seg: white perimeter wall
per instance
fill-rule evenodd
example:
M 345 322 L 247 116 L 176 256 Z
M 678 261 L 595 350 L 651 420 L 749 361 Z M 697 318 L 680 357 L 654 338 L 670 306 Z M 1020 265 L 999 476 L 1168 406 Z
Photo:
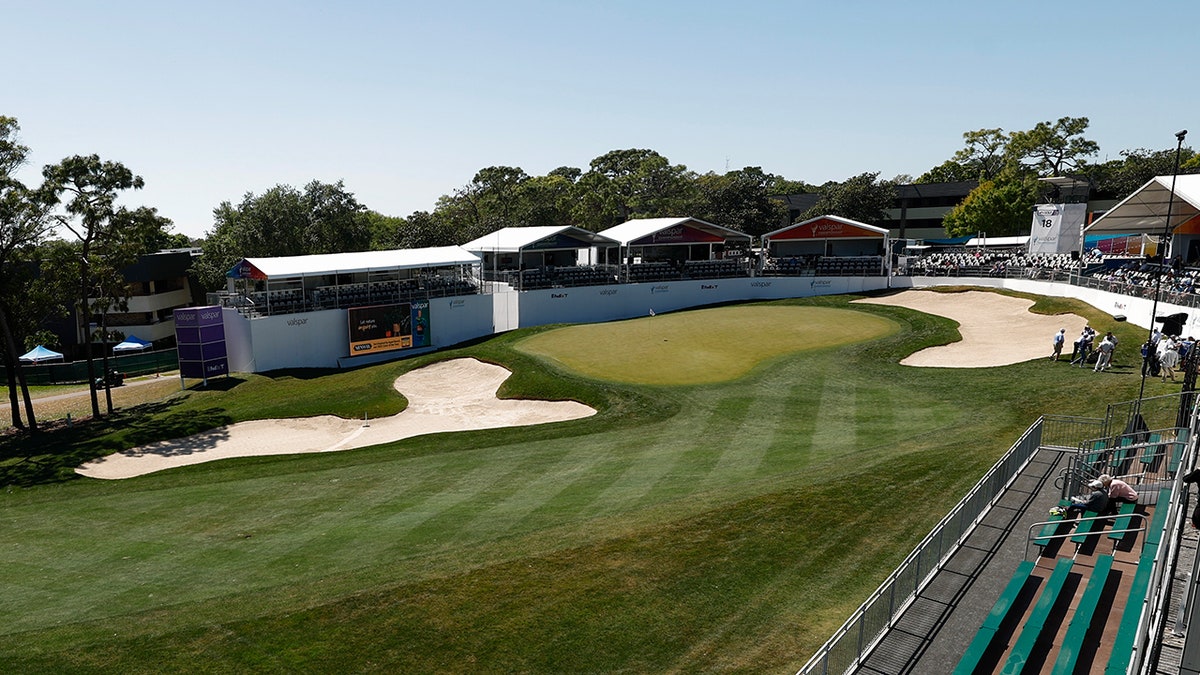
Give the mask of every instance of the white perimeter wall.
M 329 368 L 350 367 L 394 359 L 435 350 L 493 333 L 492 296 L 476 295 L 430 300 L 430 333 L 432 346 L 428 348 L 391 351 L 357 357 L 349 357 L 349 330 L 346 310 L 327 310 L 247 319 L 234 310 L 226 309 L 223 313 L 231 372 L 263 372 L 286 368 Z
M 660 313 L 700 306 L 740 301 L 762 300 L 862 292 L 887 288 L 888 279 L 884 277 L 760 277 L 590 286 L 520 292 L 519 301 L 519 325 L 525 327 L 557 323 L 586 323 L 616 320 L 648 315 L 652 311 Z

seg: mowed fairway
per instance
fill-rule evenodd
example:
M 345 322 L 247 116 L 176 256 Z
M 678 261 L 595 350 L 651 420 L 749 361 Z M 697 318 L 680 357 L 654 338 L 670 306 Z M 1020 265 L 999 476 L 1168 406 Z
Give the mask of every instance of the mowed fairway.
M 788 307 L 746 305 L 671 313 L 626 321 L 572 326 L 538 334 L 519 343 L 520 350 L 556 361 L 577 372 L 592 378 L 651 385 L 689 385 L 720 382 L 743 376 L 764 361 L 786 354 L 873 339 L 898 331 L 899 325 L 885 318 L 867 313 L 820 307 Z
M 872 340 L 776 354 L 737 380 L 681 387 L 633 385 L 590 379 L 517 349 L 527 339 L 558 329 L 520 330 L 461 349 L 355 371 L 276 378 L 249 376 L 223 390 L 176 397 L 72 447 L 119 447 L 132 427 L 141 440 L 186 421 L 245 419 L 255 411 L 319 414 L 354 396 L 354 409 L 395 405 L 388 383 L 401 373 L 436 359 L 472 356 L 513 369 L 501 396 L 580 400 L 600 411 L 587 419 L 532 427 L 437 435 L 344 453 L 229 460 L 120 481 L 67 480 L 0 491 L 0 672 L 647 672 L 725 670 L 795 671 L 1040 413 L 1102 415 L 1106 402 L 1131 399 L 1139 384 L 1129 358 L 1105 375 L 1040 361 L 987 369 L 917 369 L 898 362 L 916 349 L 958 339 L 952 322 L 894 306 L 847 307 L 848 296 L 726 307 L 711 312 L 762 311 L 791 326 L 799 309 L 869 316 L 894 329 Z M 53 476 L 49 470 L 29 475 L 13 445 L 1 445 L 0 466 L 8 476 Z M 1054 300 L 1052 311 L 1077 311 L 1105 331 L 1105 315 L 1081 304 Z M 1137 344 L 1137 330 L 1120 324 L 1122 344 Z M 744 347 L 765 335 L 727 336 Z M 58 453 L 34 458 L 52 466 Z

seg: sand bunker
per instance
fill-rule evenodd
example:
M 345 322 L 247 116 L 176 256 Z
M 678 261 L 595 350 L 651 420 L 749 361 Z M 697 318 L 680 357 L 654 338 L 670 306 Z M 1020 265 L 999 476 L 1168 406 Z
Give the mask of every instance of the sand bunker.
M 332 416 L 292 419 L 252 421 L 230 425 L 184 438 L 160 442 L 110 455 L 79 467 L 77 473 L 94 478 L 113 479 L 134 477 L 169 468 L 235 457 L 338 451 L 359 448 L 430 433 L 522 426 L 583 418 L 596 414 L 594 408 L 572 401 L 500 400 L 495 395 L 501 383 L 511 374 L 506 368 L 472 359 L 453 359 L 412 371 L 396 379 L 395 387 L 410 400 L 407 409 L 392 417 L 368 420 L 348 420 Z
M 857 300 L 861 303 L 900 306 L 958 321 L 962 340 L 952 344 L 928 348 L 917 352 L 901 361 L 904 366 L 962 368 L 1004 366 L 1049 356 L 1052 350 L 1052 337 L 1061 328 L 1066 328 L 1065 355 L 1069 357 L 1072 341 L 1079 336 L 1087 320 L 1074 314 L 1044 315 L 1029 312 L 1034 301 L 989 292 L 971 291 L 950 293 L 929 291 L 904 291 L 895 295 Z

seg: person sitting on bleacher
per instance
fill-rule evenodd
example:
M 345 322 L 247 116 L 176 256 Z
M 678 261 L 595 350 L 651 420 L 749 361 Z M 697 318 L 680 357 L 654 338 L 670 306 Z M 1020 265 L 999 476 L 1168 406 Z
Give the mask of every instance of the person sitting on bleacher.
M 1137 503 L 1138 499 L 1138 494 L 1130 485 L 1119 479 L 1115 479 L 1105 474 L 1100 476 L 1098 480 L 1107 488 L 1110 501 L 1120 503 Z
M 1066 508 L 1058 507 L 1050 511 L 1051 515 L 1060 515 L 1066 517 L 1071 517 L 1077 514 L 1089 511 L 1096 513 L 1103 513 L 1107 510 L 1109 501 L 1109 494 L 1100 480 L 1096 479 L 1087 484 L 1091 491 L 1088 495 L 1077 495 L 1070 498 L 1070 503 Z

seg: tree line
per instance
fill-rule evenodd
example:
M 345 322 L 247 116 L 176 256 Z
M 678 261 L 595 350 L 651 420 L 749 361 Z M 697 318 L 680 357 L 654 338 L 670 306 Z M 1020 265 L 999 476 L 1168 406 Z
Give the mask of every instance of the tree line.
M 907 175 L 881 180 L 879 172 L 867 172 L 817 186 L 766 172 L 754 165 L 718 174 L 696 173 L 651 149 L 616 149 L 593 159 L 586 170 L 565 165 L 539 176 L 509 165 L 481 168 L 467 184 L 440 197 L 431 211 L 417 211 L 405 217 L 382 215 L 357 202 L 341 182 L 331 185 L 313 182 L 300 191 L 282 184 L 260 195 L 247 193 L 238 205 L 224 201 L 214 212 L 214 228 L 207 234 L 197 272 L 204 286 L 213 290 L 224 284 L 224 274 L 240 257 L 296 255 L 375 249 L 413 248 L 459 244 L 507 226 L 572 225 L 597 232 L 632 218 L 690 216 L 757 236 L 789 223 L 789 213 L 780 195 L 815 194 L 816 204 L 796 217 L 797 221 L 827 213 L 870 223 L 885 223 L 899 184 L 968 181 L 979 184 L 942 222 L 950 237 L 983 231 L 995 236 L 1025 233 L 1029 227 L 1032 209 L 1047 188 L 1037 178 L 1070 175 L 1089 183 L 1094 193 L 1124 198 L 1154 176 L 1172 172 L 1175 150 L 1124 150 L 1117 159 L 1096 164 L 1099 145 L 1085 136 L 1089 121 L 1084 117 L 1065 117 L 1024 130 L 982 129 L 963 133 L 964 147 L 947 160 L 914 179 Z M 1200 160 L 1190 148 L 1183 149 L 1181 173 L 1200 172 Z
M 115 205 L 121 192 L 143 188 L 144 180 L 119 162 L 106 161 L 95 155 L 75 155 L 43 168 L 41 186 L 27 186 L 16 178 L 16 171 L 27 162 L 30 149 L 19 142 L 17 119 L 0 115 L 0 350 L 9 386 L 9 404 L 13 427 L 37 432 L 38 426 L 19 356 L 30 348 L 28 338 L 44 337 L 47 322 L 74 313 L 83 343 L 89 381 L 96 381 L 95 343 L 109 337 L 106 319 L 109 312 L 127 310 L 128 290 L 122 272 L 144 253 L 159 250 L 180 242 L 169 233 L 171 222 L 149 207 L 130 208 Z M 92 416 L 101 415 L 97 388 L 91 387 Z M 111 392 L 104 386 L 107 413 L 113 412 Z M 100 352 L 99 360 L 107 373 L 107 350 Z
M 508 226 L 571 225 L 596 232 L 633 218 L 691 216 L 755 236 L 824 213 L 871 223 L 885 223 L 899 184 L 968 181 L 978 184 L 943 220 L 947 234 L 1018 234 L 1028 230 L 1032 208 L 1045 188 L 1038 178 L 1069 175 L 1088 182 L 1093 192 L 1122 199 L 1154 176 L 1174 170 L 1175 148 L 1123 150 L 1117 160 L 1094 162 L 1100 146 L 1086 137 L 1088 118 L 1065 117 L 1024 130 L 982 129 L 963 133 L 964 148 L 915 179 L 906 175 L 883 180 L 876 171 L 815 185 L 769 173 L 757 166 L 701 175 L 651 149 L 615 149 L 591 160 L 587 169 L 563 166 L 542 175 L 530 175 L 518 166 L 491 166 L 480 169 L 468 183 L 440 197 L 431 211 L 417 211 L 405 217 L 381 214 L 360 203 L 341 181 L 331 184 L 314 181 L 300 189 L 280 184 L 260 194 L 246 193 L 238 203 L 224 201 L 213 210 L 213 225 L 200 243 L 204 250 L 192 270 L 206 290 L 223 288 L 227 270 L 242 257 L 268 257 L 455 245 Z M 25 417 L 33 429 L 37 427 L 17 357 L 45 332 L 38 333 L 48 320 L 76 312 L 90 379 L 94 380 L 93 343 L 108 337 L 106 314 L 124 309 L 128 295 L 120 272 L 142 254 L 189 244 L 186 236 L 170 233 L 172 223 L 151 208 L 128 209 L 114 205 L 118 194 L 141 188 L 145 181 L 120 163 L 80 154 L 43 168 L 43 185 L 27 187 L 14 177 L 30 150 L 19 143 L 17 120 L 0 115 L 0 349 L 7 373 L 14 426 L 21 427 L 17 390 L 23 391 Z M 812 207 L 798 214 L 789 211 L 781 195 L 813 195 Z M 1200 157 L 1188 147 L 1181 154 L 1181 173 L 1200 172 Z M 100 415 L 96 390 L 92 390 L 93 415 Z M 99 356 L 106 373 L 106 351 Z

